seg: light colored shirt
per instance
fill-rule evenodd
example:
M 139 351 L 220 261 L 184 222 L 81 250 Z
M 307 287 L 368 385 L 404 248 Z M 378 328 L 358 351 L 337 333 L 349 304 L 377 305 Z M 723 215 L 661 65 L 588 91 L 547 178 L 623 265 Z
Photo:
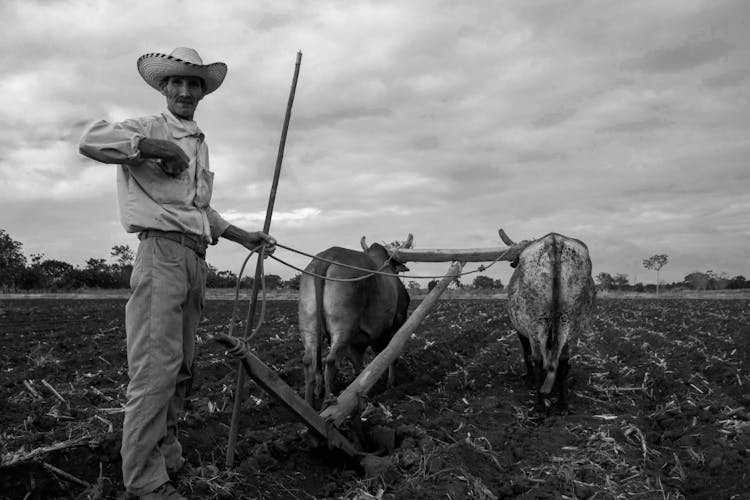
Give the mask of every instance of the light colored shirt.
M 117 190 L 121 223 L 127 232 L 138 232 L 149 229 L 180 232 L 200 236 L 207 243 L 215 244 L 220 236 L 230 224 L 225 220 L 210 206 L 214 174 L 209 170 L 208 149 L 203 134 L 194 121 L 179 119 L 167 110 L 159 115 L 126 120 L 118 123 L 111 123 L 103 120 L 92 124 L 83 134 L 79 146 L 81 154 L 103 163 L 120 165 L 117 175 Z M 169 176 L 159 167 L 159 160 L 142 158 L 138 146 L 142 138 L 167 140 L 178 145 L 189 158 L 189 168 L 176 177 Z

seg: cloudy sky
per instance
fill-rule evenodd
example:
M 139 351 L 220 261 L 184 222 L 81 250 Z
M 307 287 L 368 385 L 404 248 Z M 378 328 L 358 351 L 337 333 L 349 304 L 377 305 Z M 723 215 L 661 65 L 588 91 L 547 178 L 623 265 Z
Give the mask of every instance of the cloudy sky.
M 297 51 L 304 53 L 270 233 L 282 243 L 312 254 L 333 245 L 358 248 L 362 234 L 370 241 L 403 240 L 411 231 L 419 248 L 499 247 L 498 227 L 518 241 L 557 232 L 583 240 L 589 247 L 595 272 L 627 273 L 631 281 L 653 282 L 653 272 L 643 269 L 642 259 L 661 252 L 670 257 L 661 277 L 671 283 L 696 270 L 750 275 L 750 2 L 701 0 L 647 1 L 278 1 L 4 1 L 0 4 L 0 38 L 3 67 L 0 83 L 0 227 L 23 244 L 23 251 L 83 266 L 88 257 L 107 258 L 113 244 L 137 245 L 137 239 L 122 230 L 117 213 L 114 166 L 99 164 L 78 155 L 78 140 L 86 125 L 96 119 L 115 120 L 158 113 L 165 108 L 164 98 L 144 83 L 136 70 L 136 58 L 147 52 L 169 52 L 179 46 L 195 47 L 206 62 L 225 61 L 230 69 L 223 86 L 200 103 L 195 119 L 206 134 L 216 178 L 213 206 L 241 228 L 262 228 Z M 208 251 L 211 265 L 238 272 L 246 252 L 225 240 Z M 410 264 L 413 275 L 441 274 L 449 264 Z M 511 269 L 505 264 L 494 266 L 486 275 L 506 281 Z M 310 260 L 279 249 L 278 256 L 302 267 Z M 297 273 L 271 261 L 266 271 L 288 277 Z

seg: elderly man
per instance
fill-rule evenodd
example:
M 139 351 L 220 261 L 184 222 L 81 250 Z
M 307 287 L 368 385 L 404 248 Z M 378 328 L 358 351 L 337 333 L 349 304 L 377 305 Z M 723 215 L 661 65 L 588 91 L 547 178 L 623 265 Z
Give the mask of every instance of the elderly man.
M 220 236 L 252 249 L 265 248 L 265 254 L 273 253 L 275 240 L 263 232 L 247 232 L 228 223 L 210 206 L 214 174 L 209 170 L 207 146 L 203 134 L 193 119 L 197 104 L 221 85 L 228 69 L 224 63 L 204 64 L 195 49 L 177 48 L 169 54 L 151 53 L 138 58 L 137 67 L 140 74 L 147 83 L 166 97 L 167 110 L 158 115 L 126 120 L 120 123 L 96 122 L 82 135 L 79 152 L 88 157 L 107 164 L 119 164 L 117 179 L 120 219 L 127 232 L 138 233 L 140 242 L 131 278 L 132 294 L 126 306 L 127 355 L 129 378 L 121 447 L 123 479 L 128 492 L 145 499 L 183 498 L 169 481 L 169 475 L 184 465 L 181 446 L 177 438 L 177 420 L 184 403 L 194 355 L 194 337 L 203 309 L 207 267 L 205 257 L 207 245 L 216 244 Z

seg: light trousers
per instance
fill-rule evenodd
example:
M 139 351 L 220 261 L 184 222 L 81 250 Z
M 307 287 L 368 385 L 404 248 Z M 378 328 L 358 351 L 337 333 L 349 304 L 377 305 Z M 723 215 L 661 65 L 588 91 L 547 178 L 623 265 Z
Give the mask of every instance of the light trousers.
M 177 467 L 182 460 L 182 450 L 177 437 L 177 423 L 192 376 L 191 368 L 195 350 L 195 334 L 203 311 L 207 268 L 206 262 L 191 250 L 176 242 L 155 236 L 140 241 L 130 282 L 132 293 L 126 307 L 127 358 L 129 379 L 121 448 L 123 481 L 128 492 L 139 496 L 150 492 L 169 480 L 167 469 Z

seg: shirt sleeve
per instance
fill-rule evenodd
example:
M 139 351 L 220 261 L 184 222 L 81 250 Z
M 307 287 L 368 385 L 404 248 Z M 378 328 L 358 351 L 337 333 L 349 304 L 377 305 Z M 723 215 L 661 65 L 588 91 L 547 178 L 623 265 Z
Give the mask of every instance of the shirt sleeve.
M 111 164 L 134 164 L 141 161 L 138 145 L 141 139 L 147 136 L 144 124 L 138 120 L 131 119 L 117 123 L 112 123 L 102 120 L 93 123 L 83 134 L 79 143 L 79 150 L 82 155 L 100 162 Z
M 209 206 L 207 209 L 207 214 L 211 231 L 212 245 L 216 245 L 220 236 L 231 224 L 223 218 L 218 212 Z

